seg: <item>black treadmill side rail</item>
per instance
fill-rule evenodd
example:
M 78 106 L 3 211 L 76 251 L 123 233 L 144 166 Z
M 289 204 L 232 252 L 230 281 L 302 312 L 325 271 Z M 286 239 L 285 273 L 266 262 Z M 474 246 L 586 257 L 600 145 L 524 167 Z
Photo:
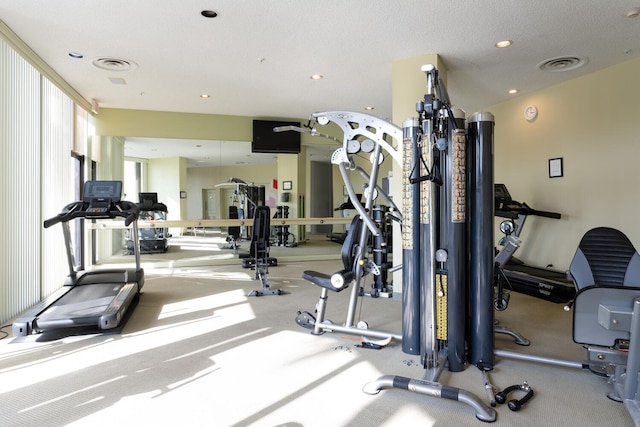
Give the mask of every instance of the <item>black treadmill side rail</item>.
M 503 270 L 513 291 L 546 300 L 554 303 L 565 304 L 572 300 L 575 297 L 576 291 L 574 283 L 566 277 L 566 273 L 560 271 L 529 266 L 525 264 L 506 264 Z

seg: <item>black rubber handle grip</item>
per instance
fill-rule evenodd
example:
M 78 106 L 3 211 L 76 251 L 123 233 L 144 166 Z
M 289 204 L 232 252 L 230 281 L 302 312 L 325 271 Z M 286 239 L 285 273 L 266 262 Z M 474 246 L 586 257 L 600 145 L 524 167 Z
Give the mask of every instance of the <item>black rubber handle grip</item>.
M 135 219 L 136 221 L 137 215 L 134 211 L 134 213 L 132 213 L 128 216 L 126 218 L 124 224 L 125 222 L 125 226 L 129 226 Z
M 48 228 L 62 221 L 62 219 L 61 215 L 58 215 L 54 217 L 46 220 L 44 222 L 44 228 Z

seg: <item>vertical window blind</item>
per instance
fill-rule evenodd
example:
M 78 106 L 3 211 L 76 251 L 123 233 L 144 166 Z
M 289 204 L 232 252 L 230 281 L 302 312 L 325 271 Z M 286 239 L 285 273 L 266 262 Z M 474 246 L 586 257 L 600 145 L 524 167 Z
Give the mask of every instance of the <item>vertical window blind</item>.
M 0 38 L 0 201 L 2 208 L 0 215 L 0 282 L 0 321 L 3 325 L 19 313 L 47 296 L 61 286 L 67 273 L 64 269 L 67 265 L 65 252 L 61 246 L 63 242 L 61 231 L 54 228 L 43 232 L 42 221 L 56 214 L 62 206 L 72 200 L 73 192 L 71 157 L 71 150 L 73 146 L 73 102 Z

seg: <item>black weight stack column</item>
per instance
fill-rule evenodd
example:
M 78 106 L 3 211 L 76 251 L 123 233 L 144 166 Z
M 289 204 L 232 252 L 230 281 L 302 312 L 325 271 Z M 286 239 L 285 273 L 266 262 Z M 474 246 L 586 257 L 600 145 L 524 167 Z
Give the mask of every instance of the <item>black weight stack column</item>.
M 420 172 L 418 167 L 412 172 L 413 164 L 418 161 L 420 154 L 417 141 L 418 127 L 418 119 L 412 118 L 403 122 L 403 144 L 402 211 L 403 222 L 402 230 L 403 276 L 402 301 L 402 349 L 404 353 L 415 355 L 420 354 L 421 326 L 421 297 L 420 274 L 421 270 L 420 245 L 420 197 L 419 184 L 411 184 L 410 179 L 419 177 Z
M 494 230 L 494 173 L 493 150 L 494 116 L 487 112 L 473 113 L 468 120 L 468 173 L 469 233 L 470 260 L 469 273 L 469 328 L 470 362 L 482 370 L 492 370 L 494 363 L 494 338 L 493 325 L 494 321 L 493 300 L 494 256 L 493 234 Z

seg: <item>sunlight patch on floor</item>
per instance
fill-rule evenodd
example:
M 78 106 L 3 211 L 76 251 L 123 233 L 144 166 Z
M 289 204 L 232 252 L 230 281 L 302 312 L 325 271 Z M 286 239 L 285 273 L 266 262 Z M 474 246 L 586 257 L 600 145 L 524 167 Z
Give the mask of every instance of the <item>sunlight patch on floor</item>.
M 234 291 L 217 299 L 197 299 L 200 311 L 210 311 L 209 315 L 196 315 L 197 317 L 128 334 L 122 334 L 116 339 L 111 339 L 68 351 L 63 344 L 56 349 L 56 354 L 45 353 L 45 357 L 33 362 L 11 367 L 10 371 L 3 373 L 3 381 L 0 385 L 0 392 L 6 392 L 53 379 L 60 376 L 69 375 L 80 370 L 106 363 L 112 363 L 138 353 L 148 352 L 163 346 L 175 344 L 192 338 L 211 334 L 238 324 L 255 319 L 255 314 L 241 291 Z M 22 344 L 12 344 L 13 348 L 20 353 L 23 346 L 32 346 L 33 342 Z M 192 310 L 185 307 L 179 313 L 187 313 L 193 316 Z M 176 319 L 180 314 L 174 311 L 171 318 Z M 69 340 L 69 345 L 73 345 L 75 341 L 72 336 Z M 104 350 L 107 343 L 109 344 L 109 351 Z
M 248 301 L 242 290 L 234 290 L 227 292 L 221 293 L 180 301 L 174 303 L 166 304 L 162 307 L 161 311 L 158 316 L 158 320 L 169 318 L 199 311 L 214 310 L 219 307 L 238 304 Z

